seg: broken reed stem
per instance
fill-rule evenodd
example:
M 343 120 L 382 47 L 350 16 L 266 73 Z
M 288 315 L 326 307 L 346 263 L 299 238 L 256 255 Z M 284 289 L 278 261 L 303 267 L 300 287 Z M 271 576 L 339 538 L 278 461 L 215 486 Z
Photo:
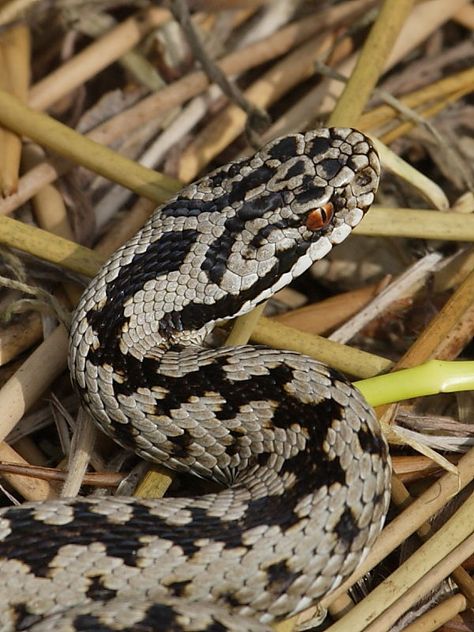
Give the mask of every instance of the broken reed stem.
M 74 238 L 73 232 L 68 219 L 65 201 L 58 188 L 52 185 L 45 185 L 32 199 L 34 215 L 39 227 L 47 231 L 70 240 Z M 29 171 L 42 162 L 45 156 L 43 151 L 38 145 L 31 143 L 25 143 L 23 149 L 23 154 L 22 161 L 25 169 Z
M 77 416 L 70 452 L 68 456 L 68 473 L 61 492 L 61 498 L 73 497 L 77 496 L 83 483 L 84 476 L 88 468 L 97 434 L 97 429 L 85 408 L 81 407 Z
M 0 214 L 5 215 L 11 213 L 29 200 L 43 188 L 57 179 L 62 173 L 67 171 L 67 165 L 64 161 L 62 167 L 54 166 L 48 160 L 31 169 L 19 179 L 17 191 L 5 199 L 0 199 Z
M 407 162 L 401 158 L 393 151 L 382 143 L 375 137 L 371 137 L 372 142 L 379 155 L 381 163 L 385 169 L 389 170 L 405 182 L 411 185 L 432 206 L 438 210 L 447 210 L 449 206 L 448 198 L 440 186 L 434 181 L 426 176 Z
M 360 350 L 355 348 L 340 344 L 319 336 L 305 333 L 261 316 L 252 332 L 251 337 L 254 342 L 274 348 L 281 348 L 283 343 L 286 349 L 298 352 L 312 357 L 350 375 L 364 378 L 371 377 L 381 372 L 387 371 L 393 364 L 390 360 Z

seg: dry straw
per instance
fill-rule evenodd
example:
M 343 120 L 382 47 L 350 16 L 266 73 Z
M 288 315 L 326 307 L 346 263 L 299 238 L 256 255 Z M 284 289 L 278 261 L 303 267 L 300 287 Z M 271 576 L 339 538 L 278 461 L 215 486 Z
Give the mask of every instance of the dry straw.
M 35 86 L 29 96 L 30 109 L 12 95 L 0 91 L 0 123 L 17 134 L 27 136 L 72 162 L 86 167 L 158 203 L 177 190 L 179 183 L 116 154 L 105 146 L 121 136 L 124 129 L 135 128 L 204 91 L 210 83 L 204 73 L 194 71 L 83 136 L 35 110 L 49 106 L 87 78 L 131 49 L 143 34 L 170 17 L 166 11 L 153 8 L 144 19 L 129 18 Z M 333 125 L 360 125 L 368 131 L 393 122 L 398 113 L 389 105 L 362 113 L 381 73 L 400 59 L 468 3 L 461 0 L 430 0 L 414 8 L 411 0 L 385 0 L 356 64 L 356 55 L 347 58 L 351 47 L 345 49 L 346 60 L 337 69 L 350 75 L 343 91 L 340 82 L 326 81 L 338 98 L 329 121 Z M 400 607 L 406 608 L 459 565 L 472 550 L 472 526 L 468 519 L 472 497 L 458 512 L 382 585 L 331 628 L 335 632 L 342 629 L 379 631 L 386 630 L 400 614 Z M 332 36 L 314 37 L 322 28 L 329 30 L 350 14 L 352 19 L 374 3 L 358 0 L 280 29 L 276 34 L 221 59 L 220 67 L 231 76 L 284 55 L 283 59 L 250 87 L 246 96 L 265 107 L 297 83 L 292 69 L 297 62 L 299 82 L 315 73 L 314 62 L 333 41 Z M 229 342 L 245 342 L 251 335 L 256 342 L 290 348 L 314 355 L 356 376 L 367 377 L 394 367 L 392 361 L 314 336 L 260 316 L 259 312 L 238 320 Z M 474 449 L 458 461 L 458 474 L 445 474 L 387 526 L 358 572 L 323 603 L 336 615 L 342 609 L 335 603 L 354 582 L 404 541 L 474 477 Z M 0 216 L 0 242 L 91 277 L 105 256 L 141 224 L 154 206 L 143 199 L 134 211 L 135 226 L 123 225 L 117 241 L 104 242 L 99 254 L 72 243 L 67 232 L 60 237 Z M 31 354 L 0 391 L 0 408 L 3 412 L 0 435 L 3 439 L 66 366 L 67 334 L 60 326 Z M 473 217 L 446 211 L 374 208 L 357 230 L 358 234 L 474 241 Z M 469 252 L 464 262 L 458 261 L 450 283 L 459 283 L 461 273 L 466 278 L 397 366 L 411 367 L 433 356 L 454 357 L 456 345 L 445 346 L 452 332 L 473 311 L 474 273 L 469 273 Z M 233 105 L 214 119 L 183 155 L 180 173 L 184 179 L 191 178 L 243 131 L 244 117 Z M 402 98 L 404 104 L 426 113 L 434 112 L 466 93 L 472 83 L 472 71 L 462 71 Z M 12 212 L 71 165 L 40 162 L 18 181 L 18 193 L 0 202 L 0 214 Z M 32 488 L 28 478 L 5 473 L 25 498 L 43 499 L 55 495 L 55 488 L 42 480 Z M 434 208 L 446 208 L 444 193 L 415 174 L 406 176 L 398 162 L 393 169 L 420 187 Z M 454 574 L 466 598 L 474 599 L 473 580 L 459 569 Z M 465 597 L 450 599 L 438 620 L 466 607 Z M 143 494 L 162 494 L 168 483 L 161 474 L 151 476 L 151 489 Z M 409 494 L 400 481 L 394 478 L 394 501 L 398 504 L 410 502 Z M 0 445 L 2 460 L 22 463 L 22 459 L 4 443 Z M 307 104 L 320 95 L 315 92 L 306 103 L 307 110 L 293 123 L 300 127 L 305 118 L 315 116 Z M 84 472 L 91 446 L 90 436 L 79 443 L 90 447 L 79 457 Z M 391 127 L 388 138 L 407 131 L 414 122 Z M 293 629 L 293 621 L 275 626 L 280 632 Z M 78 480 L 71 481 L 67 494 L 77 490 Z M 381 412 L 389 421 L 393 411 L 385 407 Z M 353 607 L 344 595 L 342 608 Z M 225 130 L 221 121 L 232 121 Z M 286 77 L 280 84 L 277 75 Z M 465 14 L 458 19 L 469 20 Z

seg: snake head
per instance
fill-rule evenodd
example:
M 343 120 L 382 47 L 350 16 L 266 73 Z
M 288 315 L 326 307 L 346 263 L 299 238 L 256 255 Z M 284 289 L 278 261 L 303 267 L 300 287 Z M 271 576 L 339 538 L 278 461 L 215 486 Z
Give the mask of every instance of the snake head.
M 279 213 L 287 218 L 288 233 L 299 232 L 295 239 L 312 244 L 307 255 L 314 261 L 325 256 L 334 245 L 343 241 L 360 221 L 374 200 L 380 177 L 380 163 L 377 153 L 369 139 L 362 133 L 351 128 L 324 128 L 305 133 L 287 136 L 272 142 L 262 150 L 261 155 L 265 164 L 274 170 L 274 174 L 267 184 L 268 191 L 280 194 L 286 207 L 280 209 Z
M 369 139 L 359 131 L 349 128 L 323 128 L 300 134 L 294 134 L 273 140 L 252 157 L 220 168 L 196 185 L 196 189 L 201 188 L 203 197 L 211 190 L 214 194 L 214 207 L 224 213 L 227 219 L 220 217 L 216 220 L 225 229 L 208 251 L 212 256 L 206 262 L 206 270 L 211 281 L 216 282 L 222 290 L 236 296 L 246 292 L 251 302 L 263 300 L 307 269 L 311 264 L 327 255 L 334 245 L 342 242 L 359 222 L 372 203 L 379 183 L 380 167 L 378 156 Z

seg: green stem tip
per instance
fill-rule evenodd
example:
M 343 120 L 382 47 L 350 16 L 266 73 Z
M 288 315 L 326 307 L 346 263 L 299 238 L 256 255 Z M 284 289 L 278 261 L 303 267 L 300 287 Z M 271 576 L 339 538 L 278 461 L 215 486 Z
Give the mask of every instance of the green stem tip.
M 474 390 L 474 361 L 449 361 L 431 360 L 419 366 L 354 382 L 354 384 L 361 392 L 370 404 L 374 407 L 416 397 L 451 392 Z

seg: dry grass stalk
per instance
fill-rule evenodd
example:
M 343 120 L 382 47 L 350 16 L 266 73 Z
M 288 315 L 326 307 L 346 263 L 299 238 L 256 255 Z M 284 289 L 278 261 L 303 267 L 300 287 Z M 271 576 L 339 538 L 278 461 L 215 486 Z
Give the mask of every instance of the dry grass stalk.
M 313 357 L 351 375 L 361 378 L 367 378 L 388 370 L 393 365 L 390 360 L 355 348 L 349 347 L 315 335 L 310 335 L 273 321 L 262 316 L 258 321 L 250 337 L 254 342 L 275 348 L 280 348 L 283 340 L 285 341 L 285 348 Z
M 429 85 L 400 97 L 399 102 L 410 108 L 414 109 L 422 107 L 433 102 L 437 102 L 460 92 L 471 91 L 474 84 L 474 70 L 469 68 L 451 75 Z M 362 130 L 372 130 L 380 128 L 399 116 L 399 112 L 391 106 L 383 104 L 362 115 L 358 124 Z
M 143 167 L 137 163 L 124 157 L 80 134 L 63 124 L 41 113 L 36 112 L 25 106 L 17 99 L 4 92 L 0 92 L 0 123 L 19 134 L 23 134 L 67 159 L 72 159 L 106 177 L 120 183 L 140 195 L 163 201 L 177 190 L 177 183 L 172 179 Z
M 404 632 L 433 632 L 439 629 L 442 624 L 447 622 L 459 613 L 465 611 L 468 605 L 465 597 L 460 593 L 446 599 L 441 603 L 419 617 L 411 624 L 404 628 Z
M 9 463 L 1 459 L 0 468 L 1 474 L 6 473 L 17 474 L 35 479 L 58 482 L 64 482 L 67 472 L 58 469 L 41 466 L 33 466 L 26 463 L 24 464 Z M 118 472 L 88 472 L 83 475 L 82 481 L 84 485 L 100 487 L 116 488 L 126 475 Z
M 68 240 L 32 226 L 7 217 L 0 217 L 0 243 L 27 252 L 80 274 L 91 277 L 95 275 L 103 260 L 88 249 Z
M 0 442 L 4 439 L 32 404 L 36 402 L 53 380 L 63 372 L 66 367 L 67 341 L 67 333 L 61 325 L 35 350 L 0 390 L 0 408 L 2 412 L 2 418 L 0 424 Z
M 96 426 L 92 423 L 89 415 L 82 407 L 79 411 L 74 430 L 73 439 L 68 460 L 68 473 L 65 482 L 61 491 L 61 498 L 74 497 L 78 495 L 83 482 L 84 476 L 89 465 L 96 438 Z
M 33 207 L 36 221 L 41 228 L 47 231 L 69 240 L 74 240 L 73 233 L 68 220 L 66 208 L 63 197 L 56 187 L 52 185 L 48 185 L 41 188 L 33 198 Z M 24 168 L 29 171 L 41 163 L 44 159 L 44 152 L 39 147 L 30 143 L 25 145 L 23 152 L 23 160 Z
M 41 337 L 43 330 L 41 319 L 37 312 L 31 312 L 24 315 L 18 320 L 2 328 L 0 336 L 0 366 L 7 364 L 21 353 L 29 348 Z
M 28 28 L 23 25 L 18 25 L 0 34 L 0 89 L 5 90 L 16 96 L 22 101 L 26 101 L 28 90 L 30 70 L 29 62 L 30 54 L 30 36 Z M 21 154 L 21 138 L 7 129 L 0 129 L 0 196 L 6 197 L 17 191 Z
M 170 19 L 170 13 L 166 9 L 152 8 L 144 14 L 139 14 L 124 21 L 47 76 L 42 79 L 31 88 L 28 100 L 29 106 L 37 111 L 46 109 L 115 61 L 138 44 L 141 39 L 150 31 Z
M 34 500 L 41 501 L 56 497 L 56 491 L 48 482 L 43 480 L 26 476 L 22 476 L 16 473 L 3 472 L 2 477 L 18 491 L 21 496 L 27 500 Z M 4 462 L 14 463 L 28 467 L 29 463 L 7 444 L 0 441 L 0 461 Z
M 340 326 L 350 318 L 354 316 L 382 291 L 388 282 L 384 281 L 365 286 L 359 289 L 344 292 L 301 308 L 292 310 L 280 315 L 273 317 L 273 320 L 308 333 L 321 335 L 334 328 Z
M 383 70 L 388 64 L 387 60 L 392 53 L 395 44 L 410 15 L 414 3 L 413 0 L 386 0 L 383 4 L 377 19 L 366 40 L 362 50 L 356 62 L 350 78 L 329 117 L 329 124 L 337 126 L 348 126 L 355 125 L 360 117 Z
M 284 94 L 308 78 L 314 73 L 316 60 L 321 56 L 332 46 L 334 39 L 331 34 L 320 38 L 314 38 L 299 47 L 280 62 L 276 64 L 266 73 L 258 78 L 245 92 L 246 99 L 256 106 L 266 108 L 276 101 Z M 235 104 L 230 104 L 221 112 L 197 135 L 182 154 L 178 169 L 178 176 L 181 181 L 188 183 L 195 179 L 205 166 L 243 132 L 247 118 L 245 113 Z
M 428 516 L 432 510 L 436 510 L 436 506 L 440 506 L 452 495 L 459 491 L 458 481 L 460 486 L 465 485 L 468 479 L 472 479 L 474 466 L 474 458 L 472 450 L 467 456 L 462 458 L 459 464 L 460 478 L 460 483 L 454 475 L 446 475 L 439 481 L 439 485 L 434 485 L 422 496 L 423 500 L 421 502 L 415 501 L 412 506 L 405 511 L 401 516 L 394 521 L 396 534 L 390 524 L 385 530 L 376 546 L 372 552 L 369 559 L 364 566 L 366 568 L 373 564 L 378 555 L 385 556 L 389 550 L 393 550 L 396 541 L 400 542 L 400 534 L 402 538 L 406 537 L 407 529 L 416 529 Z M 433 211 L 410 211 L 411 215 L 411 219 L 415 219 L 414 225 L 408 231 L 411 237 L 414 231 L 416 235 L 425 238 L 433 233 L 427 233 L 430 219 L 435 219 L 436 223 L 440 223 L 444 226 L 441 231 L 434 234 L 443 239 L 446 239 L 446 227 L 451 227 L 456 224 L 457 217 L 454 213 L 444 214 L 436 213 L 435 217 Z M 440 329 L 445 335 L 451 325 L 459 329 L 461 323 L 462 317 L 466 318 L 471 312 L 472 308 L 472 304 L 466 305 L 466 292 L 473 290 L 468 283 L 459 297 L 459 291 L 453 297 L 453 304 L 446 310 L 441 320 L 444 321 L 445 315 L 448 314 L 448 323 L 440 325 Z M 413 590 L 407 599 L 411 602 L 420 590 L 426 590 L 426 587 L 432 585 L 434 581 L 439 581 L 439 577 L 443 576 L 454 564 L 458 564 L 466 554 L 464 549 L 457 548 L 453 551 L 454 557 L 449 554 L 444 557 L 446 562 L 440 561 L 438 566 L 435 565 L 433 577 L 429 576 L 430 570 L 425 575 L 426 581 L 423 585 L 423 578 L 413 585 Z M 155 105 L 158 104 L 159 108 L 165 109 L 170 107 L 169 104 L 172 103 L 172 99 L 178 99 L 177 103 L 184 98 L 183 95 L 190 93 L 185 91 L 191 89 L 200 91 L 207 85 L 206 78 L 197 80 L 195 72 L 191 79 L 186 79 L 186 86 L 176 87 L 177 82 L 165 90 L 161 97 L 153 97 Z M 91 136 L 102 139 L 107 138 L 107 142 L 111 141 L 119 132 L 122 133 L 122 129 L 119 130 L 117 121 L 126 121 L 128 126 L 127 116 L 131 117 L 132 124 L 139 124 L 141 115 L 151 116 L 152 109 L 145 113 L 143 102 L 139 105 L 144 109 L 138 109 L 118 116 L 123 118 L 115 118 L 108 129 L 106 124 L 93 132 Z M 289 334 L 289 346 L 291 349 L 292 340 L 292 336 L 298 338 L 298 333 L 288 327 L 283 331 L 276 328 L 263 320 L 257 326 L 255 334 L 256 338 L 260 335 L 262 336 L 270 331 L 275 337 L 273 344 L 280 346 L 286 335 Z M 60 250 L 54 251 L 59 242 L 53 240 L 52 252 L 57 261 L 61 261 L 62 256 L 66 256 L 66 264 L 71 269 L 75 269 L 76 264 L 84 266 L 85 257 L 90 257 L 90 251 L 80 249 L 74 253 L 74 251 L 68 250 L 70 254 L 64 255 L 65 250 Z M 30 239 L 37 239 L 37 234 L 31 233 L 21 233 L 24 237 L 12 237 L 12 242 L 17 244 L 23 240 L 22 246 L 41 255 L 51 250 L 48 245 L 47 250 L 44 250 L 46 244 L 38 245 L 38 243 L 32 249 L 29 243 L 25 246 L 25 242 L 29 242 Z M 377 372 L 390 366 L 389 362 L 382 358 L 369 354 L 364 358 L 370 371 Z M 378 209 L 374 209 L 375 215 L 379 223 L 379 228 L 368 228 L 362 227 L 361 231 L 368 230 L 370 234 L 377 234 L 381 230 L 383 235 L 387 221 L 387 215 L 384 216 L 384 209 Z M 142 219 L 150 212 L 152 205 L 146 201 L 141 203 L 141 207 L 136 211 L 135 216 L 139 218 L 134 220 L 138 224 L 142 223 Z M 469 230 L 469 219 L 464 215 L 461 233 L 458 225 L 451 234 L 452 239 L 466 238 L 466 226 Z M 101 247 L 104 252 L 110 249 L 114 249 L 123 238 L 126 232 L 130 230 L 134 233 L 136 224 L 133 228 L 127 226 L 123 231 L 117 241 L 113 243 L 111 241 L 105 242 Z M 433 23 L 427 26 L 420 22 L 418 16 L 418 33 L 417 37 L 426 37 L 426 34 L 434 29 Z M 56 177 L 58 171 L 45 165 L 36 168 L 37 173 L 47 174 L 47 178 Z M 465 327 L 461 336 L 457 341 L 450 346 L 450 350 L 442 353 L 454 354 L 453 348 L 456 346 L 459 349 L 462 345 L 462 341 L 466 338 L 468 327 Z M 304 352 L 308 353 L 308 343 L 310 340 L 315 343 L 314 337 L 308 336 L 307 338 L 301 337 L 298 343 Z M 445 12 L 442 18 L 443 20 L 447 19 L 446 16 L 451 10 L 454 11 L 458 5 L 453 1 L 448 8 L 445 2 Z M 95 257 L 89 265 L 88 269 L 91 274 L 101 257 Z M 447 100 L 440 100 L 440 91 L 435 96 L 438 100 L 433 107 L 443 107 Z M 440 6 L 439 0 L 433 0 L 424 4 L 431 6 L 431 11 L 434 12 L 434 8 Z M 403 489 L 399 487 L 397 480 L 395 478 L 395 495 L 404 496 Z M 430 348 L 433 352 L 433 340 L 424 345 L 420 357 Z M 404 208 L 398 219 L 401 220 L 398 228 L 401 232 L 401 226 L 406 224 L 407 219 L 403 214 Z M 460 91 L 450 91 L 446 99 L 459 98 Z M 393 611 L 384 616 L 388 617 L 385 621 L 391 621 L 397 614 Z M 21 195 L 23 200 L 28 199 L 25 195 L 25 190 L 20 182 Z M 45 343 L 38 348 L 39 356 L 43 358 L 44 348 Z M 46 382 L 50 383 L 52 379 L 52 373 L 43 380 L 43 388 Z M 435 347 L 439 353 L 442 348 L 441 343 L 438 336 L 438 343 Z M 72 247 L 67 243 L 62 243 L 61 248 L 69 249 Z M 357 82 L 353 81 L 351 89 L 357 91 Z M 391 117 L 395 116 L 393 110 L 390 110 L 389 117 L 384 121 L 388 121 Z M 77 252 L 82 255 L 71 263 L 71 257 L 77 256 Z M 110 170 L 112 179 L 115 171 L 115 165 Z M 243 328 L 247 333 L 252 327 L 247 325 Z M 30 193 L 34 190 L 34 185 L 28 185 Z M 2 401 L 3 389 L 0 393 L 0 405 Z M 418 223 L 421 220 L 425 222 L 421 227 Z M 407 566 L 403 566 L 403 573 L 407 571 Z M 59 356 L 66 351 L 64 350 L 59 350 Z M 392 210 L 385 209 L 389 213 L 396 213 Z M 344 619 L 344 625 L 351 619 Z M 438 12 L 436 18 L 439 22 L 440 18 Z M 380 59 L 377 58 L 376 65 L 380 63 Z M 440 565 L 447 563 L 444 569 Z M 401 234 L 400 232 L 394 232 L 397 236 Z M 449 315 L 454 311 L 455 317 Z M 342 590 L 347 588 L 346 584 L 338 593 Z M 8 224 L 0 224 L 0 226 L 8 226 Z M 387 7 L 391 4 L 387 1 L 386 5 Z M 3 209 L 0 203 L 0 213 Z M 16 204 L 21 197 L 17 197 Z M 459 2 L 459 6 L 465 3 Z M 373 72 L 373 68 L 371 68 L 369 72 Z M 349 110 L 347 117 L 351 115 Z M 410 581 L 416 582 L 416 578 Z M 414 42 L 412 38 L 410 45 Z M 365 602 L 365 609 L 367 606 L 367 602 Z M 344 119 L 341 114 L 341 121 Z M 466 589 L 469 590 L 469 583 Z M 416 23 L 412 19 L 411 23 Z M 47 257 L 52 256 L 47 253 Z M 27 184 L 28 180 L 23 181 Z M 142 171 L 143 176 L 146 173 Z M 458 270 L 462 268 L 461 264 Z M 10 404 L 7 398 L 7 404 Z M 110 132 L 109 136 L 105 135 Z M 36 186 L 39 185 L 37 180 Z M 469 323 L 473 323 L 470 319 Z M 407 602 L 401 602 L 406 604 Z
M 440 210 L 447 210 L 449 207 L 449 202 L 445 193 L 437 183 L 423 174 L 401 158 L 394 152 L 375 137 L 371 137 L 372 141 L 380 156 L 381 162 L 384 168 L 395 174 L 402 180 L 409 184 L 431 205 Z
M 389 285 L 368 304 L 342 326 L 329 336 L 329 339 L 342 343 L 346 343 L 352 338 L 365 326 L 372 320 L 389 309 L 394 302 L 412 296 L 427 282 L 428 278 L 442 259 L 442 255 L 438 253 L 431 253 L 418 260 Z
M 62 169 L 48 162 L 43 162 L 26 173 L 19 180 L 16 192 L 4 199 L 0 199 L 0 215 L 10 214 L 29 200 L 44 187 L 53 182 L 64 172 L 68 169 L 64 164 Z

